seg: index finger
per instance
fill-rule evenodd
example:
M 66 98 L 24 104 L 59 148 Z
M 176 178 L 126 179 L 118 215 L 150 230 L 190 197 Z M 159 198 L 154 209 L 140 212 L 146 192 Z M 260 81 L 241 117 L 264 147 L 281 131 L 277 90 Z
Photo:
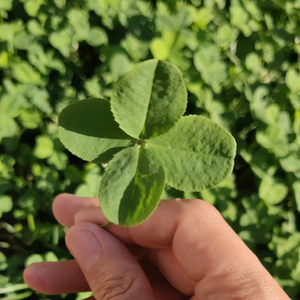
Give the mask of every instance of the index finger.
M 63 193 L 58 195 L 54 200 L 52 204 L 52 208 L 54 216 L 61 225 L 65 227 L 70 227 L 74 224 L 74 220 L 76 213 L 83 209 L 91 207 L 95 207 L 99 206 L 99 199 L 95 198 L 85 198 L 76 196 L 72 194 Z

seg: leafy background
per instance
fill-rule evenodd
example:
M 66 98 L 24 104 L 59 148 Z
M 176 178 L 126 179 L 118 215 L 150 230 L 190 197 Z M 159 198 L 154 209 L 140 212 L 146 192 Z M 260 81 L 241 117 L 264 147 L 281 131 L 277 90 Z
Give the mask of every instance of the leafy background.
M 84 196 L 96 196 L 103 166 L 84 162 L 67 152 L 57 138 L 57 117 L 61 110 L 71 102 L 91 96 L 109 98 L 114 83 L 137 63 L 146 59 L 155 58 L 168 61 L 181 68 L 188 90 L 188 106 L 186 114 L 198 114 L 208 117 L 230 131 L 237 140 L 238 150 L 234 173 L 214 189 L 192 194 L 182 193 L 166 186 L 163 198 L 202 198 L 216 206 L 231 226 L 254 252 L 272 275 L 293 299 L 300 299 L 300 155 L 300 59 L 300 0 L 190 0 L 149 1 L 135 0 L 1 0 L 0 5 L 0 253 L 0 295 L 5 299 L 81 299 L 88 294 L 47 296 L 32 291 L 23 283 L 22 274 L 24 267 L 32 262 L 70 259 L 64 243 L 64 232 L 54 219 L 51 209 L 52 200 L 58 193 L 66 192 Z

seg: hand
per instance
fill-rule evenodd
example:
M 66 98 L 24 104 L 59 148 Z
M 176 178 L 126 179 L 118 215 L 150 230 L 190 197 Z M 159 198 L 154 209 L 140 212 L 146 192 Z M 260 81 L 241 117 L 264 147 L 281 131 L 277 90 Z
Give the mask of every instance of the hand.
M 257 258 L 227 224 L 217 210 L 206 202 L 199 200 L 163 200 L 153 215 L 143 223 L 135 227 L 128 228 L 112 224 L 106 230 L 97 226 L 107 222 L 98 205 L 98 199 L 82 198 L 67 194 L 57 196 L 53 204 L 54 215 L 63 226 L 70 227 L 66 235 L 66 245 L 76 260 L 67 261 L 35 263 L 27 267 L 24 273 L 24 279 L 30 287 L 44 294 L 72 293 L 92 290 L 94 296 L 88 299 L 107 300 L 174 300 L 189 299 L 193 300 L 236 299 L 285 300 L 289 298 L 262 265 Z

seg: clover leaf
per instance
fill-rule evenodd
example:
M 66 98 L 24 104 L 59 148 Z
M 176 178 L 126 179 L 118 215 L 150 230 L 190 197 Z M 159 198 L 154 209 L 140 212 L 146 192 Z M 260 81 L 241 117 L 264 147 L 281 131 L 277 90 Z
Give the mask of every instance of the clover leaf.
M 110 101 L 98 98 L 91 98 L 75 102 L 66 107 L 59 116 L 59 136 L 63 144 L 74 154 L 83 159 L 91 162 L 108 164 L 100 183 L 99 199 L 102 210 L 109 221 L 125 226 L 135 226 L 147 219 L 154 211 L 159 203 L 165 184 L 183 191 L 197 191 L 213 187 L 227 177 L 232 172 L 236 150 L 236 143 L 230 133 L 215 123 L 204 117 L 192 115 L 183 117 L 187 102 L 187 94 L 182 75 L 178 68 L 168 62 L 152 59 L 139 64 L 123 77 L 114 87 Z

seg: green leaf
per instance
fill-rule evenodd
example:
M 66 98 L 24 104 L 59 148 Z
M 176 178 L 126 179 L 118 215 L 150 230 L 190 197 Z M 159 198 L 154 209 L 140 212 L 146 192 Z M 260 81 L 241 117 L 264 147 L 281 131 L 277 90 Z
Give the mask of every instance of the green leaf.
M 230 7 L 230 23 L 238 28 L 243 31 L 244 35 L 248 37 L 251 33 L 251 29 L 249 27 L 249 17 L 248 13 L 244 10 L 239 1 L 233 1 L 233 2 Z
M 24 108 L 28 107 L 28 104 L 25 98 L 21 96 L 16 93 L 12 93 L 10 94 L 6 94 L 1 98 L 0 105 L 0 113 L 4 113 L 7 117 L 11 117 L 14 118 L 19 116 L 22 111 L 22 108 Z
M 3 10 L 10 11 L 12 7 L 13 0 L 4 0 L 6 1 L 1 1 L 0 4 L 0 10 Z
M 41 24 L 36 20 L 35 19 L 31 19 L 27 24 L 28 31 L 33 35 L 38 36 L 44 35 L 45 34 L 45 30 L 43 29 Z
M 157 206 L 164 189 L 165 177 L 168 184 L 177 189 L 188 191 L 196 191 L 214 186 L 227 177 L 232 170 L 236 148 L 235 140 L 226 130 L 206 118 L 195 116 L 181 117 L 186 106 L 186 91 L 180 71 L 171 64 L 154 59 L 141 63 L 119 81 L 112 92 L 111 107 L 109 102 L 102 99 L 92 98 L 76 102 L 64 108 L 59 117 L 59 135 L 62 142 L 72 153 L 86 160 L 96 162 L 106 162 L 110 160 L 101 181 L 99 196 L 100 204 L 105 215 L 111 222 L 126 226 L 135 226 L 149 217 Z M 224 207 L 229 218 L 234 221 L 236 217 L 235 205 Z M 88 184 L 84 184 L 75 192 L 82 195 L 89 192 Z
M 19 49 L 26 50 L 33 44 L 35 37 L 30 34 L 29 35 L 26 31 L 22 31 L 18 33 L 17 33 L 14 38 L 14 44 L 15 48 Z
M 31 101 L 33 105 L 34 105 L 40 110 L 50 115 L 52 111 L 52 107 L 50 106 L 49 99 L 49 95 L 47 91 L 42 89 L 41 89 L 36 88 L 31 91 L 31 97 L 32 95 Z
M 267 112 L 266 112 L 269 101 L 268 100 L 268 96 L 270 92 L 268 88 L 265 86 L 258 86 L 260 87 L 256 88 L 252 96 L 251 97 L 250 107 L 253 115 L 254 115 L 254 117 L 259 119 L 266 123 L 268 123 Z
M 74 165 L 68 165 L 66 168 L 65 173 L 65 177 L 71 181 L 71 182 L 80 183 L 83 181 L 83 172 L 82 172 Z
M 85 166 L 85 171 L 88 170 L 88 172 L 85 177 L 84 179 L 84 183 L 78 186 L 78 187 L 75 191 L 75 195 L 82 197 L 98 197 L 99 191 L 99 185 L 101 178 L 101 171 L 99 166 L 91 163 Z
M 48 163 L 54 165 L 56 169 L 61 170 L 65 169 L 66 166 L 68 162 L 68 155 L 63 152 L 57 151 L 53 151 L 52 155 L 47 159 Z
M 61 141 L 68 150 L 77 156 L 88 161 L 99 162 L 106 162 L 111 159 L 111 156 L 123 148 L 132 145 L 132 139 L 121 130 L 115 121 L 110 110 L 110 103 L 106 100 L 98 98 L 91 98 L 76 102 L 66 107 L 61 113 L 59 117 L 59 137 Z
M 254 73 L 260 74 L 262 69 L 262 62 L 258 54 L 254 52 L 252 52 L 248 54 L 245 61 L 245 64 L 248 70 L 252 71 Z
M 0 54 L 0 68 L 7 68 L 9 65 L 9 55 L 7 51 L 1 51 Z
M 236 36 L 236 34 L 232 27 L 230 25 L 226 24 L 223 24 L 225 25 L 219 27 L 218 30 L 218 37 L 220 41 L 224 46 L 229 47 L 230 47 L 235 40 Z
M 286 84 L 291 91 L 291 92 L 296 93 L 298 93 L 300 90 L 299 86 L 300 84 L 300 76 L 296 70 L 291 68 L 287 71 L 285 79 Z
M 64 8 L 62 7 L 66 6 L 66 0 L 54 0 L 55 5 L 59 8 Z
M 36 145 L 33 152 L 34 156 L 40 159 L 44 159 L 52 155 L 54 146 L 52 140 L 47 136 L 43 136 L 41 135 L 36 138 Z
M 38 11 L 39 11 L 40 7 L 44 2 L 44 0 L 28 0 L 24 5 L 25 10 L 29 16 L 35 17 L 36 16 Z
M 166 31 L 165 33 L 164 31 L 161 38 L 154 38 L 151 43 L 150 48 L 151 46 L 151 51 L 155 59 L 164 60 L 168 59 L 172 52 L 173 53 L 177 53 L 182 50 L 186 43 L 186 37 L 177 32 L 170 31 Z
M 113 81 L 116 81 L 122 76 L 130 70 L 130 60 L 129 60 L 127 55 L 123 53 L 114 53 L 110 59 L 109 64 L 109 68 L 110 68 Z
M 16 136 L 19 132 L 19 127 L 17 123 L 16 123 L 14 119 L 1 112 L 0 113 L 0 140 L 4 137 L 11 137 Z
M 94 76 L 94 77 L 87 80 L 85 80 L 84 86 L 87 92 L 87 95 L 92 97 L 101 98 L 102 96 L 102 90 L 101 86 L 99 82 L 99 78 L 96 76 Z
M 295 181 L 297 182 L 294 182 L 292 186 L 295 197 L 295 199 L 298 211 L 300 211 L 300 181 Z
M 39 73 L 33 69 L 33 67 L 29 64 L 27 62 L 23 61 L 23 62 L 16 64 L 13 66 L 13 70 L 14 76 L 19 82 L 26 83 L 41 84 L 41 78 L 40 73 Z
M 278 125 L 269 125 L 266 130 L 267 131 L 257 131 L 256 135 L 256 139 L 259 144 L 265 148 L 272 151 L 275 155 L 279 157 L 283 157 L 287 155 L 289 150 L 288 147 L 288 142 L 287 137 L 285 133 L 282 128 L 277 126 Z
M 187 27 L 191 24 L 192 20 L 190 13 L 187 8 L 184 5 L 176 14 L 172 15 L 158 15 L 156 19 L 156 25 L 159 29 L 160 30 L 171 30 L 178 31 Z
M 181 73 L 176 67 L 166 62 L 160 61 L 153 59 L 139 64 L 116 84 L 113 90 L 111 100 L 111 107 L 113 114 L 121 129 L 134 138 L 150 138 L 158 136 L 166 132 L 175 125 L 178 120 L 185 110 L 187 102 L 187 93 Z M 128 118 L 131 114 L 135 117 Z
M 91 292 L 80 292 L 82 293 L 77 293 L 77 296 L 75 300 L 83 300 L 88 298 L 92 296 L 94 294 Z
M 71 49 L 72 47 L 72 42 L 70 32 L 65 29 L 58 32 L 54 32 L 50 33 L 49 37 L 49 41 L 52 46 L 57 49 L 66 57 L 68 57 Z
M 2 271 L 6 269 L 8 265 L 6 256 L 1 252 L 0 253 L 0 271 Z
M 220 212 L 221 212 L 223 217 L 227 220 L 227 219 L 233 222 L 234 221 L 237 219 L 238 213 L 237 206 L 231 201 L 226 199 L 225 201 L 222 201 L 219 203 L 218 204 L 220 208 Z
M 95 47 L 95 46 L 106 45 L 108 42 L 108 38 L 106 33 L 102 28 L 98 27 L 92 27 L 90 31 L 87 39 L 87 43 Z
M 144 60 L 147 56 L 149 51 L 149 42 L 139 39 L 134 35 L 132 34 L 128 34 L 125 39 L 121 40 L 121 45 L 127 52 L 133 60 L 138 61 Z
M 49 251 L 44 255 L 45 261 L 53 262 L 58 261 L 58 259 L 56 255 L 54 255 L 56 254 L 50 251 Z
M 2 217 L 2 214 L 7 212 L 11 211 L 12 207 L 13 209 L 13 204 L 12 200 L 10 196 L 2 195 L 0 195 L 0 217 Z
M 263 179 L 260 185 L 259 190 L 259 197 L 265 201 L 266 202 L 273 205 L 280 203 L 286 196 L 288 192 L 287 186 L 281 183 L 276 183 L 272 177 L 268 176 Z
M 251 225 L 256 225 L 258 222 L 256 212 L 252 210 L 248 210 L 246 214 L 245 212 L 240 218 L 240 224 L 243 228 L 244 227 Z
M 29 266 L 29 265 L 34 263 L 41 262 L 43 261 L 43 257 L 39 254 L 34 254 L 30 255 L 26 260 L 25 263 L 25 267 Z
M 217 46 L 213 44 L 204 42 L 200 45 L 198 50 L 194 56 L 194 63 L 195 67 L 200 73 L 205 82 L 212 86 L 213 89 L 218 93 L 220 90 L 220 86 L 222 82 L 226 79 L 227 75 L 227 68 L 226 63 L 221 60 L 219 52 Z
M 235 141 L 231 134 L 215 123 L 203 117 L 197 116 L 187 116 L 181 118 L 177 125 L 167 133 L 156 138 L 147 141 L 148 147 L 153 150 L 162 163 L 166 174 L 166 183 L 177 189 L 185 191 L 198 191 L 215 186 L 229 175 L 233 168 L 236 146 Z
M 4 154 L 5 155 L 0 155 L 0 179 L 10 179 L 13 177 L 14 171 L 15 159 L 11 156 Z
M 75 8 L 73 8 L 68 11 L 67 16 L 71 25 L 72 26 L 78 41 L 83 40 L 85 40 L 89 35 L 90 29 L 89 20 L 88 22 L 89 16 L 89 15 L 87 11 Z
M 160 38 L 153 39 L 151 45 L 151 51 L 153 55 L 156 59 L 162 60 L 166 60 L 168 57 L 170 53 L 170 50 L 172 46 L 172 43 L 169 43 L 167 38 L 169 38 L 169 34 L 166 39 L 166 36 L 164 39 Z M 173 42 L 173 39 L 171 39 L 171 42 Z M 167 40 L 167 43 L 164 41 Z M 173 32 L 170 33 L 173 34 Z
M 300 159 L 299 155 L 294 154 L 290 154 L 290 155 L 286 157 L 279 160 L 282 167 L 285 171 L 290 172 L 295 172 L 300 171 Z
M 213 15 L 205 8 L 200 8 L 199 10 L 195 10 L 193 17 L 193 20 L 200 29 L 205 30 L 206 30 L 207 25 L 210 23 Z
M 22 112 L 20 116 L 20 120 L 22 124 L 25 128 L 32 129 L 34 129 L 38 127 L 41 122 L 41 118 L 39 112 L 35 110 L 30 110 L 29 109 L 22 111 Z
M 109 164 L 103 176 L 100 186 L 99 198 L 101 208 L 108 219 L 113 223 L 128 226 L 134 226 L 140 223 L 149 217 L 155 210 L 160 200 L 164 187 L 164 172 L 161 163 L 152 152 L 146 148 L 136 145 L 133 147 L 127 148 L 116 154 Z

